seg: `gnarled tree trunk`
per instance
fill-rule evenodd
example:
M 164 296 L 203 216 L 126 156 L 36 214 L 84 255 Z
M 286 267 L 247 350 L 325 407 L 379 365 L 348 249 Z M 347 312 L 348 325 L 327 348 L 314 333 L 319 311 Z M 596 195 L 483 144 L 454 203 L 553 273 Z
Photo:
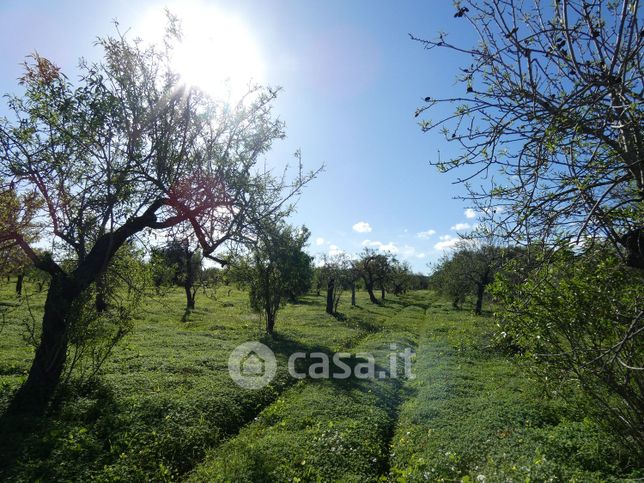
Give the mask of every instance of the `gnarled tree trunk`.
M 374 293 L 374 288 L 373 283 L 365 282 L 366 289 L 369 295 L 370 301 L 374 304 L 375 304 L 379 305 L 380 303 L 378 299 L 376 297 Z
M 333 277 L 329 277 L 327 284 L 326 308 L 326 313 L 333 315 L 334 313 L 334 302 L 335 280 Z
M 24 278 L 24 273 L 19 273 L 17 279 L 16 286 L 15 290 L 18 297 L 22 297 L 22 293 Z
M 186 295 L 186 310 L 193 310 L 195 306 L 196 291 L 193 289 L 195 278 L 193 263 L 194 251 L 191 251 L 186 248 L 185 251 L 186 274 L 184 282 L 184 287 Z
M 477 298 L 475 308 L 475 314 L 477 315 L 481 315 L 482 311 L 482 306 L 484 294 L 485 287 L 482 283 L 478 283 L 480 284 L 477 284 Z
M 53 277 L 48 291 L 43 318 L 41 339 L 36 351 L 28 377 L 16 394 L 9 409 L 14 412 L 24 412 L 40 414 L 44 411 L 58 384 L 63 370 L 66 358 L 68 338 L 68 326 L 67 319 L 72 302 L 78 295 L 73 285 L 67 276 L 62 274 Z

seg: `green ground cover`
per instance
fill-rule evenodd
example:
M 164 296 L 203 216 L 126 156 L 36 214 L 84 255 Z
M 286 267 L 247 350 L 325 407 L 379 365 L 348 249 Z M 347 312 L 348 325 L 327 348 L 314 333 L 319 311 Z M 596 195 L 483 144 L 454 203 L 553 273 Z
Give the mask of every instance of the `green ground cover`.
M 177 289 L 162 297 L 148 296 L 135 321 L 133 332 L 122 341 L 104 367 L 98 382 L 84 388 L 69 384 L 48 416 L 33 422 L 30 434 L 11 434 L 11 420 L 2 419 L 0 477 L 12 481 L 310 481 L 596 481 L 638 478 L 638 464 L 600 427 L 561 398 L 546 398 L 543 390 L 508 356 L 495 351 L 489 339 L 495 325 L 491 318 L 470 316 L 468 311 L 457 311 L 428 292 L 414 292 L 380 306 L 371 305 L 365 293 L 358 293 L 358 307 L 350 307 L 347 300 L 339 308 L 345 317 L 335 318 L 324 314 L 324 297 L 311 295 L 281 311 L 274 339 L 262 339 L 278 355 L 278 375 L 270 385 L 259 391 L 241 389 L 231 381 L 226 365 L 231 350 L 240 343 L 258 339 L 260 321 L 249 311 L 246 293 L 222 287 L 215 298 L 198 297 L 196 310 L 185 317 L 183 293 Z M 397 348 L 414 347 L 413 379 L 293 380 L 286 372 L 286 359 L 293 352 L 373 352 L 379 368 L 387 368 L 393 342 Z M 18 307 L 10 284 L 0 288 L 0 305 L 4 318 L 0 331 L 0 404 L 3 408 L 26 374 L 33 351 L 25 338 L 30 307 L 37 321 L 43 295 L 35 295 Z

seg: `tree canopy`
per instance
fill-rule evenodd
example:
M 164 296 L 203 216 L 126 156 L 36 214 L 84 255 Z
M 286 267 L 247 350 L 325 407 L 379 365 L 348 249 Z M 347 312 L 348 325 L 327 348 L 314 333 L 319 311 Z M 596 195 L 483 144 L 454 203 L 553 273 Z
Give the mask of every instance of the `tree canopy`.
M 467 184 L 470 193 L 467 197 L 491 223 L 494 232 L 526 246 L 541 242 L 551 244 L 563 241 L 589 245 L 596 239 L 609 239 L 628 265 L 644 268 L 644 139 L 642 135 L 644 78 L 644 33 L 642 29 L 640 2 L 628 0 L 613 1 L 557 0 L 550 2 L 506 0 L 472 1 L 457 2 L 456 22 L 469 22 L 479 39 L 476 46 L 460 46 L 444 33 L 431 40 L 420 40 L 427 49 L 448 49 L 465 57 L 459 78 L 463 87 L 462 95 L 442 98 L 432 93 L 417 112 L 424 130 L 440 130 L 448 141 L 456 143 L 462 148 L 452 159 L 434 162 L 443 171 L 458 169 L 458 180 Z M 453 113 L 445 115 L 439 105 L 455 105 Z M 438 116 L 436 120 L 425 118 L 428 113 Z
M 0 247 L 18 245 L 36 267 L 53 276 L 43 318 L 42 337 L 30 374 L 22 392 L 31 392 L 30 401 L 46 400 L 58 382 L 65 360 L 69 326 L 68 315 L 74 303 L 107 268 L 118 249 L 134 237 L 141 239 L 155 230 L 188 231 L 198 240 L 203 256 L 219 260 L 215 252 L 225 243 L 255 242 L 260 227 L 289 213 L 289 202 L 314 175 L 303 173 L 301 167 L 290 180 L 287 173 L 275 175 L 258 164 L 273 142 L 284 137 L 284 124 L 272 115 L 272 104 L 279 90 L 254 86 L 235 104 L 220 101 L 184 84 L 170 62 L 168 52 L 175 44 L 176 34 L 170 27 L 163 46 L 146 46 L 122 33 L 96 41 L 104 57 L 98 62 L 80 61 L 80 77 L 73 82 L 52 61 L 35 54 L 25 63 L 25 72 L 20 82 L 25 93 L 8 98 L 13 116 L 0 119 L 0 178 L 4 180 L 2 196 L 10 189 L 33 196 L 41 208 L 33 216 L 42 222 L 42 236 L 52 241 L 53 256 L 41 256 L 31 247 L 28 235 L 19 224 L 0 227 Z M 64 258 L 72 261 L 68 269 L 58 262 Z

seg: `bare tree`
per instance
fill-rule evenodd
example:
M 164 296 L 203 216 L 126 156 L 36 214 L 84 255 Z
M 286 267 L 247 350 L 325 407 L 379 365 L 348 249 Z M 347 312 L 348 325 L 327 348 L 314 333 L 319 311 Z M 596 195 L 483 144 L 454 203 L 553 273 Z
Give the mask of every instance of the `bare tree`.
M 459 77 L 464 94 L 446 98 L 425 97 L 426 105 L 417 110 L 417 117 L 432 112 L 438 120 L 422 119 L 421 124 L 425 131 L 440 129 L 448 141 L 457 143 L 463 149 L 452 159 L 435 161 L 442 171 L 457 169 L 464 172 L 457 180 L 468 185 L 470 201 L 493 223 L 495 231 L 527 246 L 541 241 L 551 244 L 562 240 L 590 244 L 596 237 L 610 240 L 628 265 L 644 269 L 644 137 L 642 129 L 644 32 L 641 25 L 640 1 L 636 0 L 556 0 L 552 2 L 506 0 L 458 1 L 454 22 L 469 22 L 480 39 L 476 47 L 458 46 L 445 33 L 432 40 L 419 40 L 428 49 L 447 49 L 467 59 Z M 455 105 L 453 113 L 447 115 L 440 105 Z M 477 181 L 482 178 L 488 180 L 481 187 Z

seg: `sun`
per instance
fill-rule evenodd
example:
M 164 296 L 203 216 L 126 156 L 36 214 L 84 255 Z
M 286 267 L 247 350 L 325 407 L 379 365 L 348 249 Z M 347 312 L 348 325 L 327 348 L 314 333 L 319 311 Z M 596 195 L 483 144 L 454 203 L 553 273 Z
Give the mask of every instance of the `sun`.
M 189 1 L 168 5 L 168 11 L 179 19 L 182 32 L 181 42 L 175 46 L 171 54 L 173 67 L 187 85 L 197 87 L 211 95 L 220 98 L 239 99 L 248 90 L 249 84 L 261 84 L 264 80 L 264 63 L 258 45 L 247 26 L 242 19 L 225 13 L 209 5 Z M 162 37 L 166 22 L 164 9 L 155 9 L 147 12 L 140 27 L 137 31 L 143 40 L 155 41 Z

